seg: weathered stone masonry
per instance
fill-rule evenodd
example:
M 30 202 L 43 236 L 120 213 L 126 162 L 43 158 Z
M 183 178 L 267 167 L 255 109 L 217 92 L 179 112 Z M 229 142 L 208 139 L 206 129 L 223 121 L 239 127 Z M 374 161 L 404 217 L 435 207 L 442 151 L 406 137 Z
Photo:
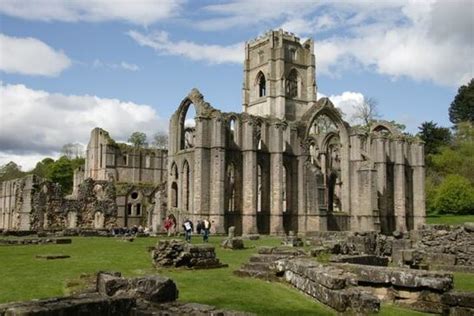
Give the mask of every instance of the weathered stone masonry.
M 280 234 L 292 230 L 300 233 L 329 230 L 374 230 L 389 233 L 395 230 L 404 231 L 415 228 L 424 222 L 425 211 L 424 178 L 424 151 L 422 142 L 404 135 L 389 122 L 375 122 L 368 131 L 351 127 L 327 97 L 316 101 L 315 59 L 312 39 L 302 43 L 294 35 L 281 31 L 272 31 L 246 45 L 246 58 L 244 62 L 243 113 L 224 113 L 212 107 L 195 88 L 182 102 L 172 117 L 170 123 L 168 162 L 168 211 L 177 215 L 181 219 L 188 217 L 192 219 L 209 218 L 217 232 L 223 233 L 231 226 L 235 226 L 237 231 L 245 234 L 260 233 Z M 187 126 L 187 112 L 192 105 L 196 111 L 195 126 Z
M 224 233 L 233 225 L 237 234 L 282 234 L 291 231 L 302 233 L 331 230 L 378 231 L 385 233 L 414 229 L 424 223 L 425 211 L 424 172 L 424 147 L 420 141 L 405 135 L 389 122 L 375 122 L 367 129 L 351 127 L 327 97 L 316 101 L 316 84 L 314 42 L 310 39 L 302 43 L 292 34 L 280 30 L 268 32 L 263 36 L 247 43 L 245 51 L 242 113 L 226 113 L 212 107 L 198 90 L 193 89 L 170 118 L 168 150 L 135 147 L 115 142 L 104 129 L 94 128 L 87 149 L 85 166 L 74 174 L 74 193 L 63 201 L 50 183 L 45 195 L 31 193 L 34 186 L 30 178 L 3 182 L 0 193 L 0 229 L 11 230 L 38 229 L 44 221 L 48 226 L 107 228 L 114 226 L 144 225 L 158 232 L 165 216 L 172 213 L 178 218 L 178 229 L 183 219 L 189 217 L 194 221 L 205 218 L 211 220 L 213 232 Z M 187 114 L 192 106 L 195 111 L 194 125 L 188 125 Z M 88 188 L 86 196 L 80 196 L 81 185 Z M 46 212 L 51 219 L 43 220 Z

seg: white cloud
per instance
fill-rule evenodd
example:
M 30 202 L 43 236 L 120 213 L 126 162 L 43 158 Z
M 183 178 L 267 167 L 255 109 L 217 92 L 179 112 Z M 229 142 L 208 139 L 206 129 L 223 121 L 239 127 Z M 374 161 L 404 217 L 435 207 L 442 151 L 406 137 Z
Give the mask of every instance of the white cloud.
M 360 1 L 356 0 L 338 1 L 291 1 L 271 0 L 265 1 L 235 0 L 229 2 L 214 4 L 203 8 L 211 16 L 195 23 L 200 29 L 217 31 L 238 27 L 270 26 L 275 25 L 300 35 L 316 37 L 315 50 L 318 73 L 337 77 L 347 69 L 361 68 L 394 78 L 406 77 L 419 81 L 430 81 L 440 85 L 456 87 L 469 81 L 474 75 L 474 18 L 472 8 L 472 0 L 382 1 Z
M 37 0 L 33 1 L 23 0 L 2 0 L 0 8 L 0 13 L 11 16 L 28 20 L 51 21 L 74 22 L 84 21 L 89 22 L 99 22 L 106 21 L 121 20 L 140 25 L 148 25 L 160 20 L 178 15 L 184 0 L 136 0 L 132 1 L 86 0 Z
M 102 61 L 99 59 L 95 59 L 91 66 L 94 68 L 101 68 L 103 67 L 113 69 L 119 69 L 131 71 L 136 71 L 141 70 L 139 66 L 135 64 L 129 63 L 123 61 L 119 63 L 106 63 Z
M 120 64 L 120 67 L 123 69 L 131 71 L 137 71 L 141 68 L 140 67 L 134 64 L 130 64 L 122 61 Z
M 38 39 L 32 38 L 25 38 L 11 37 L 0 33 L 0 70 L 9 73 L 16 73 L 28 75 L 57 76 L 71 65 L 71 60 L 61 51 L 57 51 Z
M 305 0 L 294 1 L 284 0 L 267 0 L 263 1 L 245 0 L 237 0 L 233 1 L 209 5 L 203 8 L 204 10 L 216 16 L 200 21 L 196 21 L 196 26 L 204 30 L 217 30 L 230 29 L 235 27 L 252 26 L 262 23 L 269 23 L 286 16 L 300 16 L 313 10 L 320 5 L 318 2 Z
M 108 130 L 116 140 L 126 140 L 133 131 L 143 131 L 150 136 L 159 130 L 164 131 L 167 125 L 167 121 L 159 117 L 156 112 L 151 106 L 88 95 L 71 95 L 55 94 L 40 90 L 34 90 L 22 85 L 11 85 L 2 83 L 0 87 L 0 164 L 13 160 L 26 167 L 34 159 L 51 155 L 56 156 L 63 144 L 77 142 L 87 144 L 92 129 L 97 126 Z
M 239 43 L 227 46 L 217 45 L 199 44 L 188 41 L 172 41 L 169 37 L 168 33 L 163 31 L 156 31 L 149 34 L 145 34 L 135 31 L 130 31 L 126 33 L 140 45 L 153 48 L 157 52 L 164 55 L 171 55 L 182 56 L 197 61 L 204 61 L 211 64 L 234 63 L 242 63 L 244 58 L 244 43 Z
M 352 124 L 357 123 L 353 119 L 354 115 L 356 112 L 356 108 L 364 103 L 365 98 L 362 93 L 358 92 L 346 91 L 339 95 L 332 95 L 328 97 L 334 105 L 342 111 L 344 119 Z
M 404 76 L 421 81 L 431 81 L 441 85 L 458 86 L 467 82 L 473 77 L 474 62 L 472 58 L 474 54 L 474 21 L 469 1 L 430 1 L 428 2 L 401 2 L 401 11 L 389 13 L 386 9 L 380 16 L 367 14 L 363 20 L 356 23 L 352 22 L 345 22 L 346 36 L 335 35 L 316 42 L 315 48 L 318 70 L 322 73 L 329 75 L 338 75 L 344 68 L 361 66 L 367 69 L 395 78 Z M 318 30 L 303 27 L 305 21 L 298 21 L 296 28 L 300 31 L 306 29 L 307 34 Z M 311 26 L 312 21 L 306 21 L 306 26 Z M 375 21 L 367 22 L 370 17 Z

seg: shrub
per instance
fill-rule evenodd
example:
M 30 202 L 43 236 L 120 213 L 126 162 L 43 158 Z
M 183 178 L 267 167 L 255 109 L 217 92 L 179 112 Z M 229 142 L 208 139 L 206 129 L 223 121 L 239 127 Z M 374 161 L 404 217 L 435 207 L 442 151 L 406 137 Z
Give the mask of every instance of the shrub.
M 459 175 L 448 175 L 441 183 L 437 189 L 432 206 L 433 210 L 439 213 L 464 214 L 474 214 L 474 189 L 469 180 Z

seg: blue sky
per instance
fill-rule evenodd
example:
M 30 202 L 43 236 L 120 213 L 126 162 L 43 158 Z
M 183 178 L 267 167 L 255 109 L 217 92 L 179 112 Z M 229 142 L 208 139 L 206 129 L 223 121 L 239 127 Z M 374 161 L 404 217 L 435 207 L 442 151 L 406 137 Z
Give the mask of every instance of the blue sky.
M 0 4 L 0 165 L 14 159 L 27 170 L 45 156 L 57 157 L 63 144 L 73 142 L 86 143 L 91 129 L 96 126 L 106 128 L 117 140 L 125 140 L 132 131 L 141 130 L 150 136 L 157 131 L 166 131 L 169 117 L 192 88 L 197 87 L 214 107 L 227 111 L 241 111 L 243 43 L 262 34 L 268 30 L 282 28 L 304 38 L 312 37 L 315 41 L 318 93 L 327 96 L 346 113 L 346 119 L 350 121 L 354 107 L 366 97 L 376 98 L 382 119 L 394 120 L 406 124 L 409 132 L 416 132 L 420 122 L 432 120 L 449 127 L 448 108 L 459 86 L 468 82 L 473 76 L 474 36 L 474 1 L 460 1 L 267 1 L 235 0 L 229 1 L 141 0 L 90 0 L 78 1 L 40 0 L 36 1 L 2 0 Z

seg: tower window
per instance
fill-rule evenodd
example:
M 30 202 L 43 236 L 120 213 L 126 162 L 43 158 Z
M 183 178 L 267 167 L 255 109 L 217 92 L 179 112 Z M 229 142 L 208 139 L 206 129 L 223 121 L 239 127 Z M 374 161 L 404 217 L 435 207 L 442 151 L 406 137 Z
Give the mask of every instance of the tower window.
M 296 49 L 292 48 L 291 47 L 288 51 L 288 57 L 290 61 L 295 61 L 297 57 L 297 54 Z
M 259 93 L 259 97 L 262 97 L 266 95 L 266 83 L 265 76 L 260 71 L 258 81 Z
M 294 69 L 292 69 L 288 76 L 286 84 L 286 93 L 288 97 L 293 98 L 298 96 L 298 78 L 297 71 Z

